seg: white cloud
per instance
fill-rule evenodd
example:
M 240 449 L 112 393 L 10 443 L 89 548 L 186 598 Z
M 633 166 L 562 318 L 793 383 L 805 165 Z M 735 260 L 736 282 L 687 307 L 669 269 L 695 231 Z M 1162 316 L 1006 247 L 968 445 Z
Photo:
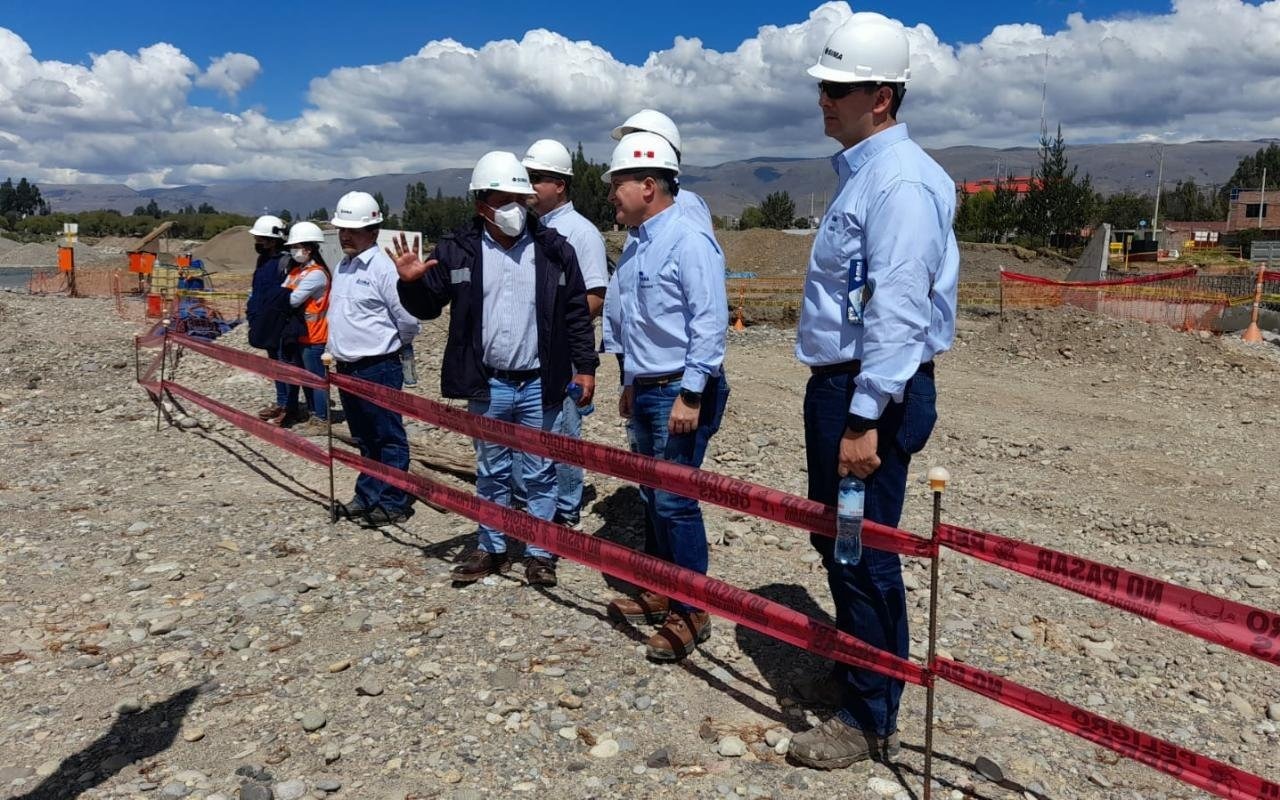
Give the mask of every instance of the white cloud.
M 217 91 L 233 101 L 240 92 L 251 84 L 261 72 L 260 62 L 254 57 L 245 53 L 229 52 L 211 62 L 209 67 L 196 79 L 195 85 Z
M 489 148 L 521 150 L 534 138 L 555 137 L 602 160 L 612 150 L 608 130 L 644 105 L 664 109 L 681 125 L 687 161 L 701 165 L 761 155 L 804 156 L 828 154 L 834 144 L 822 136 L 813 81 L 804 74 L 830 32 L 851 13 L 844 1 L 820 5 L 801 23 L 764 26 L 731 51 L 714 51 L 686 30 L 640 64 L 625 64 L 597 45 L 541 29 L 472 49 L 450 39 L 431 41 L 401 60 L 340 68 L 311 80 L 302 114 L 281 120 L 256 109 L 230 113 L 189 103 L 192 86 L 212 88 L 233 100 L 262 70 L 251 54 L 227 53 L 202 71 L 171 44 L 92 56 L 89 66 L 37 60 L 21 37 L 0 27 L 0 166 L 31 177 L 175 184 L 245 178 L 321 178 L 466 165 Z M 1176 0 L 1168 14 L 1095 19 L 1072 13 L 1063 30 L 1051 35 L 1031 24 L 999 25 L 977 43 L 943 43 L 925 23 L 907 30 L 912 43 L 913 77 L 901 117 L 925 146 L 1034 144 L 1040 128 L 1041 82 L 1048 53 L 1048 123 L 1061 123 L 1068 142 L 1264 138 L 1280 133 L 1280 48 L 1280 0 Z

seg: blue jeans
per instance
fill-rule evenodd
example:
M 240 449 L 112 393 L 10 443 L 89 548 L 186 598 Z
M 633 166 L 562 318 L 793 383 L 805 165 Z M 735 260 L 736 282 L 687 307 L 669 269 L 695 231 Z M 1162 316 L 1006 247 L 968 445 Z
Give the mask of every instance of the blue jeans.
M 556 498 L 556 515 L 565 523 L 577 523 L 580 519 L 584 485 L 584 471 L 581 467 L 557 462 L 555 466 L 557 487 Z M 581 439 L 582 415 L 573 399 L 567 395 L 551 427 L 552 432 Z
M 401 416 L 359 396 L 340 390 L 340 396 L 349 429 L 359 448 L 361 455 L 394 468 L 407 471 L 409 464 L 409 447 Z M 390 513 L 409 510 L 414 498 L 403 491 L 369 475 L 361 473 L 356 481 L 355 498 L 358 503 L 369 509 L 380 506 Z M 402 367 L 397 354 L 388 357 L 369 359 L 338 365 L 338 372 L 398 390 L 402 388 Z
M 297 387 L 278 380 L 274 382 L 275 394 L 275 403 L 278 407 L 297 410 Z M 271 359 L 285 363 L 293 363 L 290 359 L 296 356 L 296 344 L 292 349 L 287 345 L 283 345 L 273 350 L 268 350 L 267 354 Z M 291 387 L 292 391 L 292 404 L 290 403 Z
M 302 344 L 301 349 L 301 357 L 303 366 L 311 373 L 321 378 L 327 378 L 327 373 L 321 357 L 325 349 L 325 344 Z M 307 387 L 305 391 L 309 401 L 312 415 L 321 420 L 328 419 L 328 394 L 324 390 Z
M 321 344 L 313 345 L 295 343 L 281 346 L 278 359 L 290 365 L 304 368 L 322 378 L 327 376 L 321 357 L 326 345 Z M 322 420 L 327 419 L 327 395 L 321 390 L 305 387 L 305 392 L 311 414 Z M 277 382 L 278 397 L 280 385 L 285 387 L 285 402 L 280 404 L 287 409 L 298 411 L 299 389 L 298 385 Z
M 833 559 L 833 539 L 811 533 L 811 542 L 822 558 L 836 610 L 836 627 L 869 645 L 905 658 L 909 655 L 908 618 L 899 555 L 866 547 L 857 565 L 841 565 Z M 866 479 L 864 519 L 897 527 L 905 496 L 907 473 L 911 457 L 925 446 L 936 420 L 936 388 L 932 376 L 919 371 L 907 384 L 902 403 L 890 402 L 877 425 L 879 468 Z M 854 388 L 854 374 L 812 376 L 805 390 L 804 415 L 810 499 L 834 505 L 838 494 L 838 453 Z M 897 714 L 904 683 L 873 672 L 837 664 L 836 674 L 846 685 L 845 702 L 838 715 L 848 724 L 879 736 L 887 736 L 897 731 Z
M 679 381 L 660 386 L 634 388 L 632 415 L 628 428 L 632 451 L 692 467 L 701 466 L 710 439 L 719 429 L 729 394 L 728 382 L 721 376 L 708 379 L 700 408 L 699 423 L 694 432 L 672 435 L 668 431 L 668 420 L 681 386 Z M 709 556 L 705 526 L 700 506 L 696 500 L 642 485 L 640 492 L 646 508 L 646 553 L 703 574 L 707 572 Z M 673 601 L 672 606 L 678 610 L 696 610 L 689 606 Z
M 526 508 L 529 514 L 542 520 L 552 520 L 555 510 L 555 466 L 553 461 L 503 446 L 476 439 L 474 443 L 477 459 L 476 493 L 479 497 L 506 507 L 511 507 L 513 475 L 519 474 L 527 494 Z M 490 377 L 489 382 L 490 399 L 469 401 L 470 413 L 549 431 L 556 415 L 556 407 L 543 408 L 540 378 L 519 382 Z M 479 549 L 489 553 L 504 553 L 507 548 L 506 536 L 501 532 L 481 523 L 478 529 Z M 554 560 L 554 555 L 530 543 L 526 548 L 525 556 Z

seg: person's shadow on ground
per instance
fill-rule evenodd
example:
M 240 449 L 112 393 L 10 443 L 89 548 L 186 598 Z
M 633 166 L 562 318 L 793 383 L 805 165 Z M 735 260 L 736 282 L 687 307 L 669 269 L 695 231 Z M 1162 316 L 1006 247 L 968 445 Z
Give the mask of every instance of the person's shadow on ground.
M 602 518 L 603 524 L 594 535 L 605 540 L 639 551 L 644 551 L 646 510 L 638 488 L 634 486 L 623 486 L 600 498 L 591 509 Z M 609 575 L 603 575 L 606 584 L 615 591 L 630 593 L 636 591 L 632 584 Z
M 118 716 L 109 730 L 82 750 L 64 759 L 55 772 L 29 791 L 12 800 L 67 800 L 103 783 L 129 764 L 155 756 L 168 749 L 181 729 L 181 722 L 201 690 L 200 684 L 182 690 L 136 714 Z

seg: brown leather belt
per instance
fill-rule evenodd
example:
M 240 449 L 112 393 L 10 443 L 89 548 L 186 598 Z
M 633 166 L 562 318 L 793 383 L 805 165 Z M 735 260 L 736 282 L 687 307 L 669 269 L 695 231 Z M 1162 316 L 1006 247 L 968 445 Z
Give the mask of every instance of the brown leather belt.
M 519 370 L 504 370 L 491 368 L 487 368 L 490 375 L 504 381 L 517 382 L 523 382 L 532 380 L 539 377 L 541 373 L 539 369 Z
M 679 371 L 659 375 L 645 376 L 638 376 L 633 379 L 633 384 L 638 387 L 660 387 L 683 379 L 683 371 Z

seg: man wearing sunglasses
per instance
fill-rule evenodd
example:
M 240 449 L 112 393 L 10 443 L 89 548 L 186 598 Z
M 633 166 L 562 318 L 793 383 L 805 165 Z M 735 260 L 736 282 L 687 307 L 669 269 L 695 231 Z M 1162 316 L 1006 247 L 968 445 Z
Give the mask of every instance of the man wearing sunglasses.
M 908 39 L 903 25 L 874 13 L 856 13 L 831 35 L 810 75 L 817 78 L 824 131 L 843 148 L 832 160 L 839 184 L 815 238 L 808 269 L 796 347 L 797 358 L 812 369 L 803 403 L 810 498 L 834 506 L 841 478 L 852 473 L 865 483 L 864 518 L 895 527 L 900 520 L 910 457 L 924 447 L 936 420 L 933 357 L 952 346 L 959 258 L 954 235 L 955 187 L 948 175 L 911 138 L 897 117 L 910 75 Z M 837 709 L 834 717 L 793 738 L 788 754 L 801 764 L 820 769 L 840 768 L 865 759 L 889 760 L 898 752 L 897 715 L 903 683 L 869 671 L 836 664 L 831 672 L 794 687 L 800 700 Z M 898 554 L 865 547 L 857 563 L 843 564 L 834 559 L 832 539 L 814 534 L 810 539 L 822 557 L 835 604 L 837 627 L 872 646 L 906 658 L 909 646 L 905 593 Z

